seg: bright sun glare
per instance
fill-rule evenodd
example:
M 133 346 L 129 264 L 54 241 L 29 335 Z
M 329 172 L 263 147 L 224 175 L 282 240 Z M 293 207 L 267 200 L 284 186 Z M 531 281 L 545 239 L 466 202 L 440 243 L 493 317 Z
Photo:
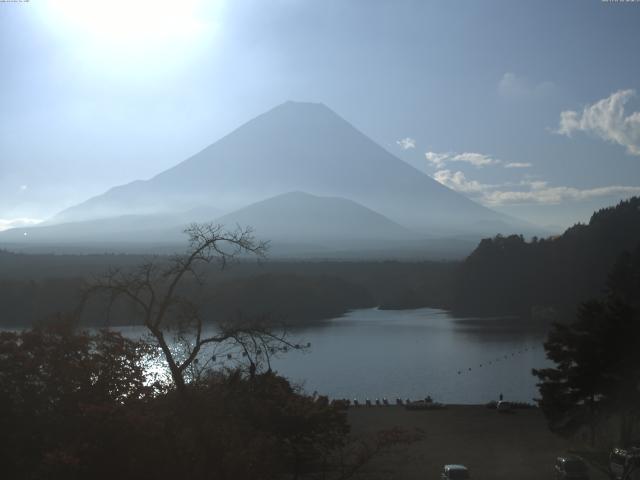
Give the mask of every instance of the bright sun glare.
M 197 0 L 163 0 L 108 1 L 66 0 L 60 0 L 50 4 L 51 13 L 58 16 L 68 27 L 90 35 L 100 42 L 116 44 L 147 43 L 154 43 L 191 36 L 202 27 L 196 16 L 198 7 L 201 2 Z
M 59 0 L 47 2 L 43 11 L 46 21 L 59 33 L 79 48 L 90 49 L 95 53 L 126 58 L 132 58 L 139 55 L 156 54 L 170 48 L 180 48 L 194 43 L 201 35 L 206 27 L 201 15 L 204 1 L 200 0 L 134 0 L 130 1 L 116 0 L 105 1 L 97 0 Z M 213 5 L 221 2 L 207 2 L 208 10 Z

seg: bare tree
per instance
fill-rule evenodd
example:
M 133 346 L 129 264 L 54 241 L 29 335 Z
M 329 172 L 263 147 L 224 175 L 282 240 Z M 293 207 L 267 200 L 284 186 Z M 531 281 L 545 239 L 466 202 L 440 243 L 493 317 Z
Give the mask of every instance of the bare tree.
M 84 293 L 80 310 L 89 298 L 97 294 L 107 294 L 110 305 L 122 298 L 134 306 L 135 314 L 157 343 L 165 359 L 175 387 L 181 394 L 185 394 L 188 372 L 201 365 L 198 358 L 204 347 L 211 344 L 220 345 L 231 342 L 249 362 L 249 371 L 253 375 L 260 362 L 265 359 L 270 369 L 270 355 L 300 346 L 287 342 L 286 332 L 276 333 L 262 322 L 248 321 L 220 322 L 216 329 L 204 331 L 204 322 L 197 304 L 183 285 L 188 278 L 195 280 L 196 286 L 201 287 L 204 283 L 204 266 L 216 262 L 222 268 L 242 254 L 264 259 L 268 246 L 267 242 L 255 240 L 251 228 L 228 230 L 218 224 L 192 224 L 185 232 L 189 239 L 189 247 L 186 253 L 168 258 L 154 257 L 132 270 L 126 271 L 119 269 L 111 270 L 88 285 Z M 172 349 L 167 334 L 176 333 L 184 348 L 182 355 Z

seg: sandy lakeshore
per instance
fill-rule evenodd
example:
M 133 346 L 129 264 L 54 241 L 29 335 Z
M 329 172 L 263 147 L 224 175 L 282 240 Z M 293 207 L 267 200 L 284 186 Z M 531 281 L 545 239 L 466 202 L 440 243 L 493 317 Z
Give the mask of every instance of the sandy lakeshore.
M 443 465 L 447 463 L 461 463 L 469 467 L 472 479 L 485 480 L 517 479 L 521 480 L 554 478 L 553 467 L 556 456 L 565 453 L 571 448 L 580 448 L 578 444 L 572 443 L 549 432 L 542 414 L 538 409 L 520 410 L 507 414 L 481 406 L 455 405 L 441 410 L 419 411 L 408 411 L 401 407 L 350 408 L 347 414 L 354 434 L 369 432 L 396 427 L 409 430 L 417 429 L 423 433 L 423 439 L 407 446 L 396 446 L 370 463 L 362 473 L 362 478 L 383 479 L 438 479 Z M 606 475 L 590 466 L 590 475 L 593 480 L 607 479 Z

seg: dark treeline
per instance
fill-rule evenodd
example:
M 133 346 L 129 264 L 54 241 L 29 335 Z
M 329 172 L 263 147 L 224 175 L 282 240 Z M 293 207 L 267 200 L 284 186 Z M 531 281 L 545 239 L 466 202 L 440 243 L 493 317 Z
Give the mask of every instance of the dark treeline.
M 451 303 L 452 282 L 457 264 L 444 262 L 340 262 L 336 261 L 300 262 L 285 262 L 267 261 L 259 264 L 253 261 L 242 261 L 222 270 L 213 265 L 207 269 L 205 290 L 199 293 L 203 312 L 212 320 L 226 320 L 233 317 L 262 315 L 291 324 L 303 324 L 337 316 L 351 309 L 379 306 L 383 308 L 449 307 Z M 80 295 L 84 282 L 114 268 L 131 268 L 145 260 L 141 255 L 31 255 L 0 252 L 0 304 L 4 306 L 0 324 L 6 327 L 30 325 L 57 312 L 73 311 L 80 302 Z M 99 325 L 128 323 L 126 307 L 112 308 L 108 319 L 104 303 L 92 302 L 87 308 L 85 319 L 87 324 Z
M 552 309 L 557 314 L 572 314 L 575 306 L 586 300 L 603 294 L 608 274 L 622 252 L 632 251 L 640 241 L 640 198 L 634 197 L 615 206 L 599 210 L 593 214 L 588 224 L 577 224 L 558 237 L 527 241 L 521 236 L 500 236 L 482 240 L 476 249 L 462 265 L 456 277 L 454 308 L 455 312 L 491 315 L 514 314 L 529 318 L 533 312 L 548 312 Z

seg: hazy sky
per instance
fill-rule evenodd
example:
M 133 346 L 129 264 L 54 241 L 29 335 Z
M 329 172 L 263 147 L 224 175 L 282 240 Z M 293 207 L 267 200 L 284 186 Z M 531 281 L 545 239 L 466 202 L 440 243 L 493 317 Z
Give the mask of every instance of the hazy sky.
M 286 100 L 323 102 L 393 153 L 446 184 L 493 208 L 546 225 L 563 225 L 588 218 L 589 211 L 640 191 L 640 3 L 604 2 L 599 0 L 503 1 L 223 1 L 35 1 L 0 3 L 0 227 L 45 217 L 118 184 L 149 177 L 191 155 L 258 114 Z

